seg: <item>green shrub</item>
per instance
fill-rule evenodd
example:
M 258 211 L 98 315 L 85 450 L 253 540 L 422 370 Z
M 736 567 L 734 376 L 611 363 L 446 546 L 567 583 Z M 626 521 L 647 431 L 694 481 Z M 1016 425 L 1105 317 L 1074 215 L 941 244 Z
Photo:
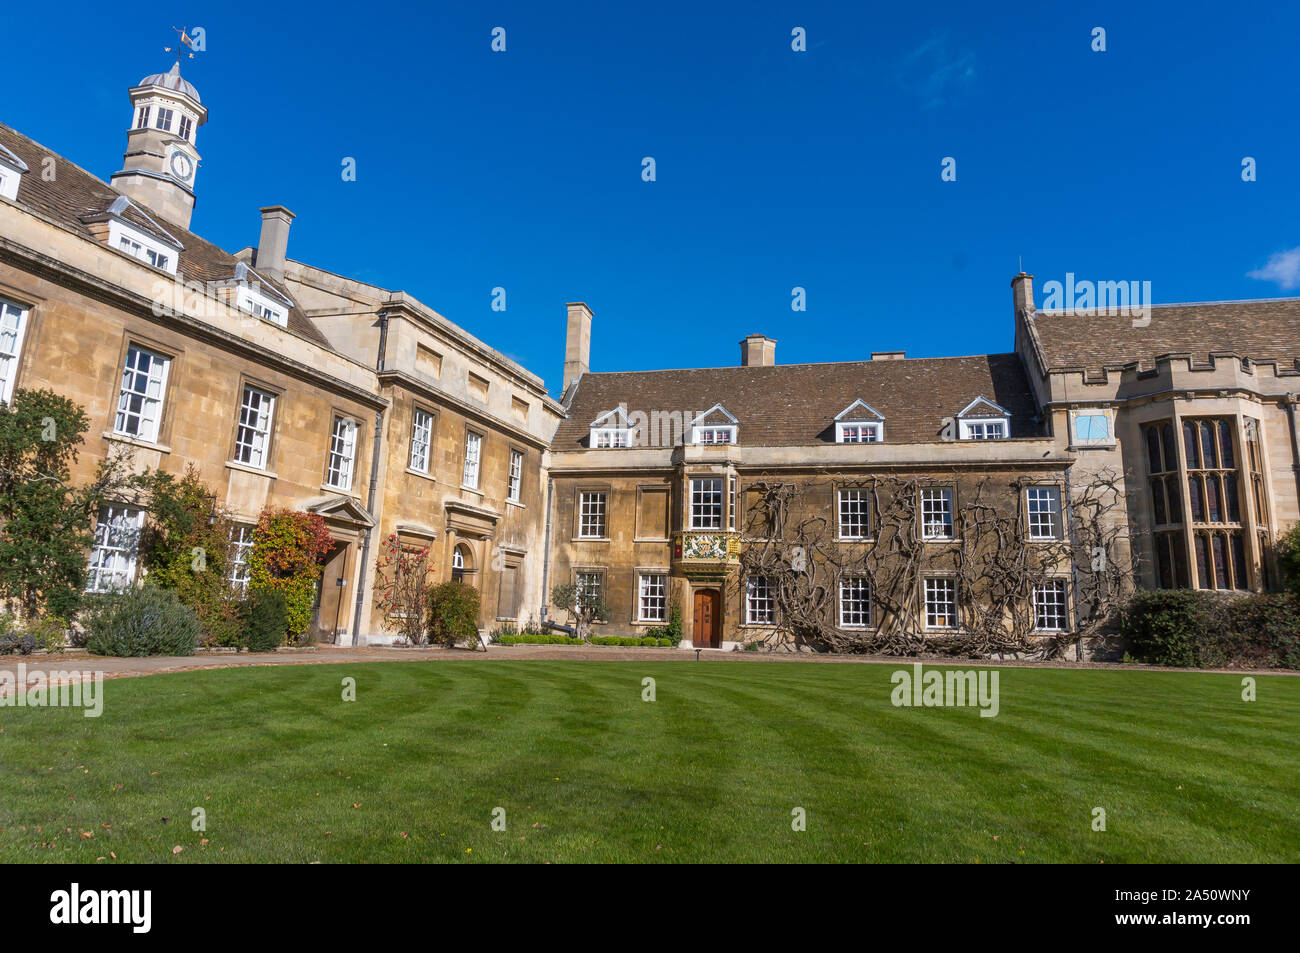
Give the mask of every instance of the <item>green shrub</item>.
M 180 601 L 175 592 L 146 585 L 119 594 L 107 595 L 96 601 L 87 620 L 87 648 L 92 654 L 125 657 L 156 655 L 188 656 L 194 654 L 196 642 L 202 631 L 195 611 Z
M 52 616 L 45 616 L 27 624 L 24 628 L 24 634 L 31 636 L 35 641 L 37 649 L 43 649 L 49 652 L 61 652 L 68 643 L 68 636 L 69 626 L 65 620 Z
M 600 636 L 591 638 L 589 642 L 596 645 L 607 646 L 638 647 L 668 647 L 672 645 L 671 639 L 650 635 L 642 637 Z
M 1300 595 L 1300 523 L 1297 524 L 1279 538 L 1275 545 L 1275 550 L 1278 566 L 1281 572 L 1284 584 L 1288 586 L 1293 593 Z
M 1145 663 L 1185 667 L 1271 667 L 1300 668 L 1300 597 L 1290 593 L 1235 595 L 1203 590 L 1162 590 L 1138 592 L 1125 611 L 1121 630 L 1128 640 L 1127 658 Z
M 429 642 L 442 644 L 450 648 L 460 641 L 467 641 L 469 648 L 474 649 L 478 643 L 477 620 L 480 608 L 480 595 L 477 589 L 462 582 L 451 581 L 429 588 L 428 607 Z
M 578 645 L 583 644 L 583 640 L 578 638 L 560 634 L 545 634 L 525 633 L 527 634 L 510 635 L 502 636 L 498 642 L 503 645 L 532 644 L 557 644 Z
M 683 618 L 680 606 L 675 604 L 670 607 L 669 623 L 667 627 L 667 636 L 670 640 L 672 646 L 676 647 L 680 644 L 683 634 Z
M 241 604 L 242 640 L 250 652 L 273 652 L 287 641 L 288 624 L 286 604 L 283 592 L 271 589 L 255 589 L 250 592 L 249 598 Z

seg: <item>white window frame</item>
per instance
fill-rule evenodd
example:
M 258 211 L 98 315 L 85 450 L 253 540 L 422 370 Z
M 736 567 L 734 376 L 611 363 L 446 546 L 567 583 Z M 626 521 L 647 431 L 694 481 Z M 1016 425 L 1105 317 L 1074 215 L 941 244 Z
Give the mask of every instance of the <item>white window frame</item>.
M 603 601 L 605 588 L 605 572 L 600 570 L 581 570 L 575 572 L 575 611 L 582 611 L 583 604 L 582 595 L 586 592 L 590 592 Z
M 151 443 L 156 442 L 159 435 L 166 394 L 171 358 L 143 346 L 132 343 L 128 347 L 123 369 L 117 409 L 114 421 L 114 433 Z M 138 365 L 142 356 L 149 359 L 148 369 L 142 372 Z M 131 419 L 135 419 L 135 431 L 128 429 Z M 134 399 L 139 401 L 139 406 L 131 410 L 131 403 Z M 144 379 L 143 390 L 139 390 L 141 375 Z
M 1072 445 L 1079 447 L 1110 447 L 1116 445 L 1113 411 L 1109 408 L 1099 407 L 1073 409 L 1070 413 L 1070 421 Z M 1080 437 L 1078 423 L 1081 418 L 1094 418 L 1101 417 L 1106 422 L 1106 435 L 1102 437 Z
M 728 530 L 732 532 L 736 532 L 737 518 L 738 494 L 738 477 L 734 474 L 728 474 Z
M 177 274 L 179 249 L 166 244 L 118 219 L 112 219 L 109 223 L 108 245 L 148 265 L 173 275 Z
M 858 575 L 848 575 L 841 577 L 839 589 L 839 625 L 845 628 L 871 628 L 873 624 L 873 608 L 870 581 L 867 577 Z
M 277 395 L 246 383 L 242 390 L 236 438 L 235 461 L 257 469 L 266 470 L 269 454 Z M 257 399 L 250 404 L 250 397 Z
M 156 114 L 154 118 L 154 128 L 160 130 L 170 133 L 173 119 L 176 111 L 172 108 L 159 106 Z
M 108 504 L 101 508 L 88 563 L 86 592 L 95 593 L 117 592 L 130 587 L 134 583 L 137 567 L 140 537 L 143 529 L 145 516 L 144 510 L 119 504 Z M 105 584 L 105 576 L 110 578 Z
M 507 499 L 517 503 L 521 500 L 523 452 L 511 449 L 510 453 L 508 474 Z
M 1009 439 L 1009 420 L 1005 417 L 983 417 L 979 418 L 961 419 L 959 423 L 959 432 L 961 440 L 982 440 Z
M 852 444 L 857 443 L 883 443 L 883 421 L 856 420 L 836 421 L 835 428 L 836 442 Z
M 192 118 L 182 111 L 178 120 L 177 135 L 181 138 L 190 141 L 193 128 L 193 122 Z
M 232 592 L 241 597 L 246 596 L 249 583 L 249 571 L 247 557 L 253 546 L 255 525 L 245 523 L 233 523 L 230 530 L 229 572 L 227 576 L 227 581 Z
M 7 403 L 11 400 L 20 363 L 24 338 L 30 313 L 28 309 L 8 300 L 0 299 L 0 403 Z
M 136 129 L 145 129 L 149 127 L 152 116 L 152 104 L 146 104 L 137 107 L 137 112 Z
M 707 446 L 724 445 L 734 445 L 737 441 L 738 428 L 734 425 L 701 425 L 692 427 L 691 438 L 691 444 Z
M 772 578 L 765 576 L 751 576 L 746 578 L 746 625 L 774 625 L 776 609 L 775 598 L 772 591 Z
M 844 540 L 867 540 L 871 538 L 872 519 L 870 490 L 860 487 L 842 487 L 837 490 L 837 520 L 838 538 Z M 860 517 L 860 521 L 865 523 L 865 532 L 846 532 L 846 514 L 851 517 Z M 853 503 L 859 504 L 859 508 L 855 511 Z M 853 520 L 847 521 L 850 525 Z
M 689 480 L 689 509 L 691 530 L 723 530 L 725 485 L 722 477 L 694 477 Z M 703 484 L 716 484 L 716 489 L 703 487 Z
M 332 424 L 327 464 L 326 486 L 346 492 L 350 491 L 354 477 L 356 446 L 357 425 L 354 420 L 340 415 L 335 415 Z
M 433 414 L 416 406 L 413 411 L 410 450 L 408 461 L 409 469 L 428 474 L 432 442 Z
M 578 539 L 607 539 L 608 496 L 606 490 L 579 490 L 578 495 Z
M 638 573 L 638 606 L 637 621 L 647 623 L 661 623 L 667 621 L 667 575 L 663 573 Z
M 240 284 L 237 291 L 236 302 L 238 308 L 247 312 L 251 313 L 280 327 L 287 327 L 288 313 L 288 306 L 244 284 Z
M 951 487 L 922 487 L 920 493 L 920 512 L 922 527 L 922 539 L 929 541 L 947 541 L 955 539 L 955 490 Z M 946 526 L 946 530 L 936 533 L 931 530 L 935 525 Z M 943 506 L 934 506 L 936 500 L 941 502 Z M 946 521 L 935 517 L 947 516 Z
M 923 607 L 925 627 L 928 630 L 952 630 L 958 628 L 958 608 L 957 579 L 950 577 L 924 577 L 923 582 Z M 942 624 L 931 620 L 946 618 L 951 621 L 947 624 Z
M 1034 585 L 1032 591 L 1032 610 L 1034 614 L 1034 631 L 1061 632 L 1068 631 L 1069 619 L 1069 593 L 1067 580 L 1063 578 L 1053 578 Z M 1051 594 L 1050 602 L 1046 602 L 1041 598 L 1040 593 L 1044 595 Z M 1059 624 L 1049 624 L 1055 619 Z
M 1038 485 L 1025 487 L 1025 500 L 1028 536 L 1030 540 L 1041 541 L 1055 541 L 1060 539 L 1061 522 L 1061 495 L 1059 486 Z M 1047 524 L 1050 531 L 1045 535 L 1042 530 L 1044 516 L 1048 517 Z M 1043 503 L 1051 504 L 1044 508 Z
M 466 430 L 462 478 L 462 487 L 477 490 L 480 482 L 481 470 L 482 435 L 474 431 Z
M 617 448 L 626 448 L 631 446 L 631 428 L 591 428 L 591 434 L 590 445 L 594 448 L 604 449 Z

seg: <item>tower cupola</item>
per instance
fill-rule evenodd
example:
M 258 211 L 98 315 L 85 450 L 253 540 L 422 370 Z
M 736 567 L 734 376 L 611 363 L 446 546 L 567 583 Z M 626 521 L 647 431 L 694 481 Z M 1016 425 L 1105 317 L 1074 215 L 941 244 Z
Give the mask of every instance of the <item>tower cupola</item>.
M 207 121 L 207 112 L 195 87 L 181 76 L 179 58 L 168 72 L 149 75 L 129 90 L 133 117 L 122 169 L 110 177 L 113 187 L 166 220 L 188 229 L 195 204 L 194 184 L 200 158 L 195 145 L 198 127 Z

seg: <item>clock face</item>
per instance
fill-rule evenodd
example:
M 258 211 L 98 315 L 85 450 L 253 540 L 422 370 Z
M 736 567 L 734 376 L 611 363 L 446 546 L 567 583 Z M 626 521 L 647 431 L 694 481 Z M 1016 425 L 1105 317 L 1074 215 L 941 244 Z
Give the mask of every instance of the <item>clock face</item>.
M 191 158 L 186 154 L 179 151 L 172 152 L 169 162 L 169 169 L 172 174 L 183 181 L 188 181 L 191 177 L 194 171 L 194 164 Z

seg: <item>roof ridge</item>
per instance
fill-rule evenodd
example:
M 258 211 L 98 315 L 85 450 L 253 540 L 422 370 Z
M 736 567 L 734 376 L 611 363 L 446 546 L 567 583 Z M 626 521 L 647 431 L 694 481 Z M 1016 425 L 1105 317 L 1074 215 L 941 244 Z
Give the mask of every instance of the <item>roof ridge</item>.
M 584 376 L 609 376 L 625 374 L 640 374 L 673 373 L 685 371 L 744 371 L 774 369 L 789 369 L 805 367 L 840 367 L 858 364 L 865 365 L 889 365 L 909 362 L 967 360 L 975 358 L 1012 357 L 1018 356 L 1014 351 L 988 353 L 904 358 L 884 360 L 864 359 L 853 361 L 808 362 L 767 365 L 731 365 L 712 367 L 688 367 L 609 371 L 587 371 Z

